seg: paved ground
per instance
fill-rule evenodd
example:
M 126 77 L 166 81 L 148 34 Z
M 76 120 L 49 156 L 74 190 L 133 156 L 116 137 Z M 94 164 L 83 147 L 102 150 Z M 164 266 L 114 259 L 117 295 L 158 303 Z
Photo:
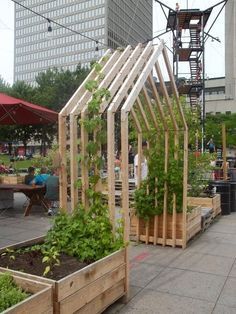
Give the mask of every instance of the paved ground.
M 205 313 L 224 314 L 236 314 L 236 212 L 228 216 L 223 216 L 205 232 L 192 242 L 186 250 L 155 246 L 137 245 L 131 244 L 131 292 L 130 301 L 125 305 L 119 301 L 106 310 L 106 314 L 120 313 L 135 314 L 173 314 L 188 314 L 192 313 L 201 314 Z M 50 225 L 50 220 L 40 208 L 34 208 L 29 217 L 23 217 L 22 206 L 26 199 L 20 194 L 16 196 L 15 210 L 0 211 L 0 247 L 31 238 L 43 235 Z

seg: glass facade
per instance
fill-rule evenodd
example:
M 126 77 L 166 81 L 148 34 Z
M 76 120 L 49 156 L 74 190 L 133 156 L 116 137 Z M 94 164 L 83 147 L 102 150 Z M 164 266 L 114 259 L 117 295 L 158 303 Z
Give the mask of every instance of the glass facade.
M 20 2 L 25 6 L 67 27 L 92 38 L 113 48 L 120 46 L 125 46 L 129 43 L 133 44 L 144 41 L 152 36 L 152 1 L 147 0 L 144 7 L 143 1 L 122 0 L 118 1 L 108 0 L 25 0 Z M 48 32 L 48 22 L 41 17 L 15 4 L 15 30 L 14 81 L 21 80 L 33 84 L 38 73 L 54 67 L 72 70 L 74 70 L 80 62 L 82 66 L 89 66 L 90 62 L 103 54 L 107 47 L 100 44 L 99 51 L 95 52 L 96 43 L 93 41 L 73 32 L 51 23 L 52 32 Z M 132 24 L 129 22 L 133 20 Z

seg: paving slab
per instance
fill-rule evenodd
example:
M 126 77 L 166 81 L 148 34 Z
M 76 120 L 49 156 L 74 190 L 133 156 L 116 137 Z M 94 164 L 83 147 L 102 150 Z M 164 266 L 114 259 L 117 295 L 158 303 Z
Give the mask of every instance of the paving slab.
M 226 280 L 227 277 L 210 274 L 171 268 L 167 268 L 153 279 L 146 287 L 148 289 L 152 289 L 157 291 L 164 292 L 181 296 L 196 298 L 203 300 L 212 302 L 216 302 L 218 298 Z
M 234 277 L 236 277 L 236 261 L 235 261 L 231 270 L 229 274 L 229 276 Z
M 179 256 L 183 253 L 183 250 L 179 248 L 173 248 L 175 249 L 168 247 L 163 247 L 155 246 L 155 249 L 152 250 L 156 253 L 151 255 L 151 254 L 144 259 L 144 262 L 148 264 L 164 266 L 166 267 L 172 262 Z
M 195 252 L 190 252 L 186 251 L 186 252 L 182 254 L 173 262 L 169 265 L 169 267 L 189 270 L 208 273 L 219 275 L 226 276 L 228 275 L 232 267 L 234 262 L 234 258 L 218 256 L 206 254 Z
M 134 262 L 133 264 L 131 261 L 130 268 L 130 280 L 132 284 L 138 287 L 144 287 L 154 278 L 163 270 L 163 267 L 157 265 L 142 263 Z
M 231 307 L 235 307 L 236 309 L 236 278 L 230 277 L 229 277 L 226 282 L 219 299 L 218 302 L 220 304 Z
M 214 307 L 214 303 L 204 301 L 187 297 L 179 296 L 167 293 L 163 293 L 148 289 L 144 289 L 139 293 L 129 302 L 129 306 L 134 309 L 143 310 L 143 313 L 148 313 L 149 309 L 150 310 L 157 314 L 169 313 L 182 314 L 199 314 L 199 313 L 203 314 L 207 314 L 211 313 Z M 121 313 L 126 313 L 124 307 Z
M 203 241 L 200 238 L 199 241 L 194 242 L 188 249 L 188 252 L 193 252 L 204 253 L 212 255 L 227 257 L 231 257 L 236 258 L 236 246 L 235 244 L 227 243 L 219 243 Z
M 236 308 L 231 307 L 222 305 L 221 304 L 217 304 L 215 308 L 214 309 L 212 314 L 235 314 L 236 312 Z

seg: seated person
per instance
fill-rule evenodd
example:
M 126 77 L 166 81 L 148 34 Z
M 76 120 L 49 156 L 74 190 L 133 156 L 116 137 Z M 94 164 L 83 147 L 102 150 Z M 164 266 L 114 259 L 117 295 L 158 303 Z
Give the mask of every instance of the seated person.
M 46 193 L 44 197 L 44 198 L 46 201 L 48 209 L 48 215 L 52 215 L 56 214 L 55 208 L 59 207 L 58 206 L 59 196 L 59 169 L 57 168 L 53 170 L 53 175 L 52 175 L 48 177 L 45 186 L 46 184 Z
M 47 174 L 47 169 L 46 167 L 42 167 L 39 174 L 35 176 L 35 178 L 31 181 L 31 185 L 45 185 L 46 182 L 49 176 L 48 172 Z
M 35 176 L 35 168 L 31 166 L 28 168 L 28 173 L 25 177 L 25 184 L 30 185 L 33 180 L 34 180 Z

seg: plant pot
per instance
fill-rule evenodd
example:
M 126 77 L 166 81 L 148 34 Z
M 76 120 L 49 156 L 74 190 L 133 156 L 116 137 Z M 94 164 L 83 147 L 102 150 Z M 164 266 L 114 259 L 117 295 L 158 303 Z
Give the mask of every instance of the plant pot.
M 40 314 L 45 313 L 50 314 L 48 313 L 53 313 L 53 302 L 52 289 L 51 285 L 46 284 L 33 280 L 19 276 L 17 276 L 11 272 L 15 283 L 26 292 L 28 292 L 32 295 L 27 298 L 21 302 L 7 309 L 1 313 L 8 314 L 14 314 L 29 313 Z
M 126 248 L 111 254 L 104 258 L 89 265 L 84 268 L 73 273 L 57 281 L 43 277 L 29 274 L 0 267 L 0 271 L 10 271 L 10 273 L 24 278 L 28 278 L 36 282 L 46 283 L 51 285 L 53 290 L 53 301 L 54 313 L 67 314 L 73 313 L 78 311 L 82 313 L 100 313 L 121 297 L 125 295 L 126 264 L 125 259 Z M 41 242 L 43 238 L 37 238 L 32 240 L 20 243 L 11 247 L 12 248 L 18 248 L 33 245 Z M 7 250 L 5 248 L 1 251 Z
M 213 218 L 214 218 L 221 213 L 221 198 L 220 194 L 216 194 L 213 198 L 207 197 L 189 197 L 187 198 L 187 202 L 189 206 L 199 206 L 211 208 L 213 209 Z
M 177 222 L 173 223 L 173 215 L 167 213 L 166 226 L 164 226 L 163 219 L 163 214 L 152 218 L 147 222 L 143 219 L 136 216 L 135 215 L 131 216 L 131 231 L 133 236 L 135 233 L 136 240 L 141 241 L 146 243 L 159 244 L 170 246 L 183 246 L 183 236 L 186 231 L 187 242 L 198 233 L 201 229 L 201 207 L 197 205 L 191 212 L 187 213 L 186 222 L 186 230 L 183 229 L 183 213 L 176 213 L 176 221 Z M 166 232 L 163 232 L 165 228 Z

